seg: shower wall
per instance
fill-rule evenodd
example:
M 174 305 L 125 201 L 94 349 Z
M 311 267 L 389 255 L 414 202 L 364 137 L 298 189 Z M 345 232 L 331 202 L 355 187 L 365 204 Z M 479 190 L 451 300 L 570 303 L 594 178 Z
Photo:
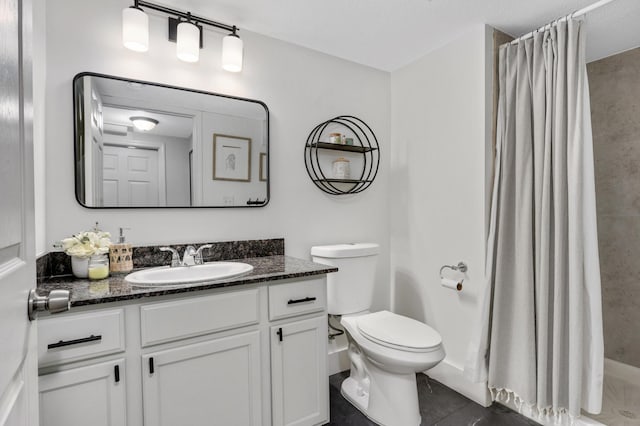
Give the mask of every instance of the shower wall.
M 602 284 L 605 350 L 605 357 L 640 368 L 640 333 L 638 329 L 640 322 L 640 47 L 590 63 L 587 67 L 590 89 L 594 146 L 599 247 Z

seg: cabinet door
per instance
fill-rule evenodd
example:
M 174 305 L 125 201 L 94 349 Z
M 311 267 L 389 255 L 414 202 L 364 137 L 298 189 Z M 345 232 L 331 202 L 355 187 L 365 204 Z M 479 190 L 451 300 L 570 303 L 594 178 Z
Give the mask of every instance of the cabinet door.
M 126 398 L 124 378 L 124 359 L 116 360 L 44 375 L 39 377 L 39 388 L 40 426 L 126 426 Z
M 259 331 L 247 333 L 156 352 L 143 356 L 143 388 L 144 422 L 146 426 L 207 425 L 243 426 L 261 425 L 261 391 L 260 346 Z
M 272 404 L 273 426 L 290 425 L 316 425 L 328 422 L 328 394 L 329 390 L 327 371 L 327 331 L 326 316 L 299 321 L 280 326 L 271 327 Z

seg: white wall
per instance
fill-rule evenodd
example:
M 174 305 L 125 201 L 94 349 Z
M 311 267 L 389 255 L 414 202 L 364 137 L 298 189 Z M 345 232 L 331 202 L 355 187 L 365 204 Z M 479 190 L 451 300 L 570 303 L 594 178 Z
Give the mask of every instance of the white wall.
M 428 373 L 479 402 L 486 403 L 486 392 L 481 387 L 464 382 L 462 372 L 471 329 L 476 320 L 484 285 L 485 202 L 486 150 L 490 147 L 491 81 L 491 29 L 479 26 L 459 39 L 392 73 L 392 138 L 390 195 L 391 215 L 391 254 L 392 305 L 396 312 L 424 321 L 440 332 L 447 355 L 445 361 Z M 439 283 L 439 268 L 445 264 L 455 264 L 459 261 L 467 262 L 469 268 L 462 292 L 445 289 Z
M 130 0 L 106 1 L 61 0 L 47 10 L 46 34 L 47 62 L 46 100 L 46 162 L 50 165 L 46 169 L 46 247 L 70 234 L 89 228 L 98 220 L 104 229 L 114 233 L 121 226 L 130 227 L 129 240 L 134 244 L 171 243 L 285 237 L 287 254 L 308 259 L 311 245 L 367 240 L 382 244 L 376 296 L 376 308 L 388 305 L 389 211 L 387 206 L 390 146 L 390 74 L 245 31 L 240 32 L 245 44 L 245 68 L 241 74 L 223 72 L 219 60 L 222 34 L 206 31 L 200 63 L 194 64 L 183 63 L 175 58 L 175 45 L 165 40 L 166 19 L 154 16 L 150 19 L 150 52 L 142 54 L 126 50 L 121 43 L 121 10 L 131 4 Z M 270 109 L 271 201 L 265 208 L 231 209 L 90 210 L 79 206 L 74 199 L 72 85 L 73 76 L 82 71 L 90 71 L 257 99 L 265 102 Z M 360 117 L 374 129 L 381 144 L 382 158 L 376 182 L 362 194 L 339 198 L 325 194 L 317 189 L 306 174 L 303 159 L 303 147 L 309 132 L 320 122 L 340 114 L 350 114 Z

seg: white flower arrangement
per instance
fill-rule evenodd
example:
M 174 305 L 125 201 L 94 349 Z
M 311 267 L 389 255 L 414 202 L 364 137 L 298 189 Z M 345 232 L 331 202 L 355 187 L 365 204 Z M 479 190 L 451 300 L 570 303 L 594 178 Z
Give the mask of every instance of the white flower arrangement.
M 87 231 L 79 233 L 69 238 L 64 239 L 61 241 L 63 249 L 68 256 L 75 256 L 83 258 L 87 258 L 94 255 L 105 254 L 109 252 L 109 247 L 111 244 L 110 233 L 96 230 L 94 231 Z

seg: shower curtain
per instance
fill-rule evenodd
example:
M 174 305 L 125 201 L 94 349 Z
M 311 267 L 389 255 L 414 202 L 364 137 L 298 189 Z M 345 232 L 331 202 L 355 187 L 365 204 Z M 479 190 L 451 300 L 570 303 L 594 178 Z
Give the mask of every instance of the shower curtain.
M 594 173 L 588 88 L 585 59 L 585 26 L 582 20 L 569 19 L 559 22 L 529 39 L 502 46 L 499 53 L 499 88 L 498 129 L 489 233 L 487 243 L 485 275 L 487 282 L 482 319 L 472 340 L 464 375 L 475 381 L 487 381 L 494 399 L 514 400 L 518 408 L 530 415 L 551 418 L 568 424 L 579 415 L 581 408 L 597 413 L 601 408 L 604 347 L 603 343 L 599 261 L 597 243 Z

